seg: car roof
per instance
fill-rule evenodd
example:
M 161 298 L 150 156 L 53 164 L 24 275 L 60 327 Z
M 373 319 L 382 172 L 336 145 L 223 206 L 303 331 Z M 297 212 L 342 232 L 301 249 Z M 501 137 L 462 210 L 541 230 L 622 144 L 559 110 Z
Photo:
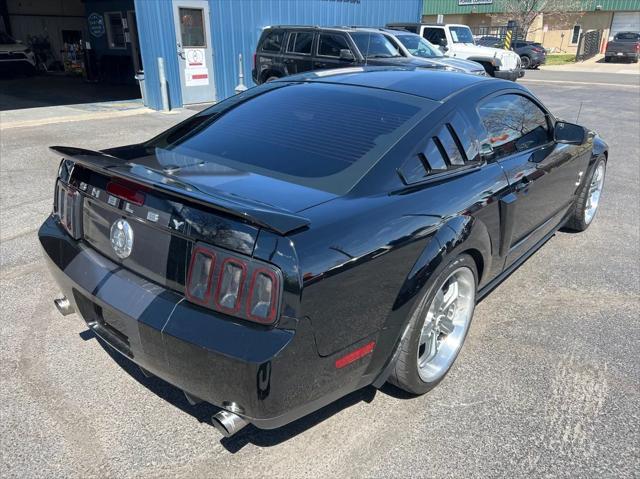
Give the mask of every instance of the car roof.
M 493 82 L 496 86 L 501 85 L 503 81 L 483 76 L 448 71 L 406 67 L 354 67 L 329 70 L 323 70 L 285 77 L 275 81 L 280 82 L 317 82 L 331 84 L 340 84 L 380 89 L 413 95 L 432 100 L 441 101 L 474 85 L 487 82 Z M 503 82 L 513 88 L 512 82 Z

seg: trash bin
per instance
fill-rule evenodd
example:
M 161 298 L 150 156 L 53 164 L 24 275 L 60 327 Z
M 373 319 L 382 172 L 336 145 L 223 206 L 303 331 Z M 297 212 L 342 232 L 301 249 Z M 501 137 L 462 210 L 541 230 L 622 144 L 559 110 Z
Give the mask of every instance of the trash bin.
M 140 88 L 141 96 L 143 103 L 145 106 L 147 105 L 146 100 L 146 96 L 144 71 L 138 71 L 136 75 L 134 75 L 135 80 L 137 80 Z

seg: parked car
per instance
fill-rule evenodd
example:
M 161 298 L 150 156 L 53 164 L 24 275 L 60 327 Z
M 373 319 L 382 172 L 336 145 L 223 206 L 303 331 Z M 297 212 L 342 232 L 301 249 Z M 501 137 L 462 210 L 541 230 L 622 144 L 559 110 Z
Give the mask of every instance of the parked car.
M 605 54 L 605 61 L 609 62 L 613 59 L 628 59 L 637 64 L 640 53 L 640 33 L 636 32 L 619 32 L 614 36 L 613 40 L 607 43 Z
M 440 48 L 444 54 L 450 57 L 459 58 L 475 61 L 482 64 L 488 74 L 495 77 L 515 81 L 525 75 L 521 66 L 519 56 L 514 52 L 506 50 L 480 46 L 475 44 L 472 33 L 469 27 L 465 25 L 449 24 L 392 23 L 387 25 L 388 28 L 407 31 L 418 34 Z
M 539 43 L 522 40 L 514 40 L 511 44 L 511 49 L 520 56 L 522 69 L 535 69 L 546 62 L 546 52 L 543 46 Z M 504 48 L 504 40 L 498 37 L 484 36 L 479 39 L 476 43 L 482 46 L 487 46 L 495 48 Z
M 35 55 L 29 47 L 14 39 L 4 32 L 0 32 L 0 71 L 4 73 L 34 73 L 36 69 L 36 64 Z
M 273 26 L 265 28 L 259 40 L 254 57 L 254 66 L 252 72 L 252 78 L 257 85 L 293 74 L 324 69 L 343 68 L 366 65 L 375 66 L 402 66 L 467 71 L 469 65 L 461 64 L 446 64 L 441 61 L 407 54 L 405 49 L 400 47 L 391 34 L 383 29 L 360 27 Z
M 62 159 L 56 180 L 53 212 L 39 229 L 39 241 L 63 296 L 55 304 L 64 315 L 78 311 L 88 328 L 148 374 L 156 375 L 183 390 L 191 403 L 203 400 L 223 409 L 212 418 L 217 428 L 229 437 L 249 422 L 260 428 L 278 428 L 360 388 L 390 381 L 410 393 L 421 394 L 437 385 L 452 366 L 468 332 L 475 304 L 563 227 L 582 232 L 594 221 L 603 186 L 609 149 L 600 137 L 580 126 L 556 119 L 525 87 L 481 76 L 426 69 L 356 67 L 307 73 L 270 82 L 217 103 L 147 142 L 99 151 L 68 147 L 51 147 Z
M 385 34 L 389 35 L 392 42 L 397 47 L 399 52 L 404 56 L 410 57 L 425 58 L 431 61 L 456 70 L 479 75 L 486 75 L 486 71 L 482 65 L 474 61 L 457 58 L 447 57 L 435 46 L 419 35 L 409 32 L 390 29 L 385 29 Z

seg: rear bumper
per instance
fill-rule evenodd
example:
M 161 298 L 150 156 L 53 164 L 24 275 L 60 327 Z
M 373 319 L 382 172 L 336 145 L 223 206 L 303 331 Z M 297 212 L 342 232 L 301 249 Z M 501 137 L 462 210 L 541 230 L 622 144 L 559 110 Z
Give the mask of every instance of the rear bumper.
M 365 359 L 340 370 L 335 369 L 335 356 L 323 357 L 318 355 L 311 326 L 306 320 L 298 321 L 295 329 L 264 328 L 238 322 L 185 301 L 182 295 L 152 283 L 120 266 L 79 241 L 75 241 L 67 235 L 54 217 L 49 217 L 39 230 L 39 237 L 50 270 L 62 291 L 93 332 L 130 360 L 159 377 L 194 396 L 222 408 L 228 403 L 235 403 L 243 409 L 240 415 L 258 427 L 268 429 L 279 427 L 307 414 L 350 392 L 373 382 L 373 378 L 365 373 L 369 359 Z
M 515 69 L 513 70 L 496 70 L 494 73 L 495 77 L 506 80 L 515 81 L 519 78 L 523 77 L 525 75 L 525 71 L 522 69 Z
M 628 58 L 637 59 L 640 55 L 636 52 L 622 52 L 608 51 L 606 52 L 605 53 L 605 57 L 622 58 Z

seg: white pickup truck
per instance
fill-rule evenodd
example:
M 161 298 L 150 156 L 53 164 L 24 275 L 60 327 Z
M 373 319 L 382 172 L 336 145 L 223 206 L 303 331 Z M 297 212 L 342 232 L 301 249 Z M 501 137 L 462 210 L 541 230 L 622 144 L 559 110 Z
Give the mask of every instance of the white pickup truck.
M 408 23 L 387 24 L 387 28 L 399 30 L 406 30 L 420 35 L 433 44 L 440 47 L 444 54 L 450 57 L 460 58 L 477 62 L 482 64 L 488 74 L 495 77 L 515 81 L 525 74 L 520 64 L 520 58 L 514 51 L 481 46 L 475 44 L 471 30 L 468 26 L 456 24 L 430 24 Z

